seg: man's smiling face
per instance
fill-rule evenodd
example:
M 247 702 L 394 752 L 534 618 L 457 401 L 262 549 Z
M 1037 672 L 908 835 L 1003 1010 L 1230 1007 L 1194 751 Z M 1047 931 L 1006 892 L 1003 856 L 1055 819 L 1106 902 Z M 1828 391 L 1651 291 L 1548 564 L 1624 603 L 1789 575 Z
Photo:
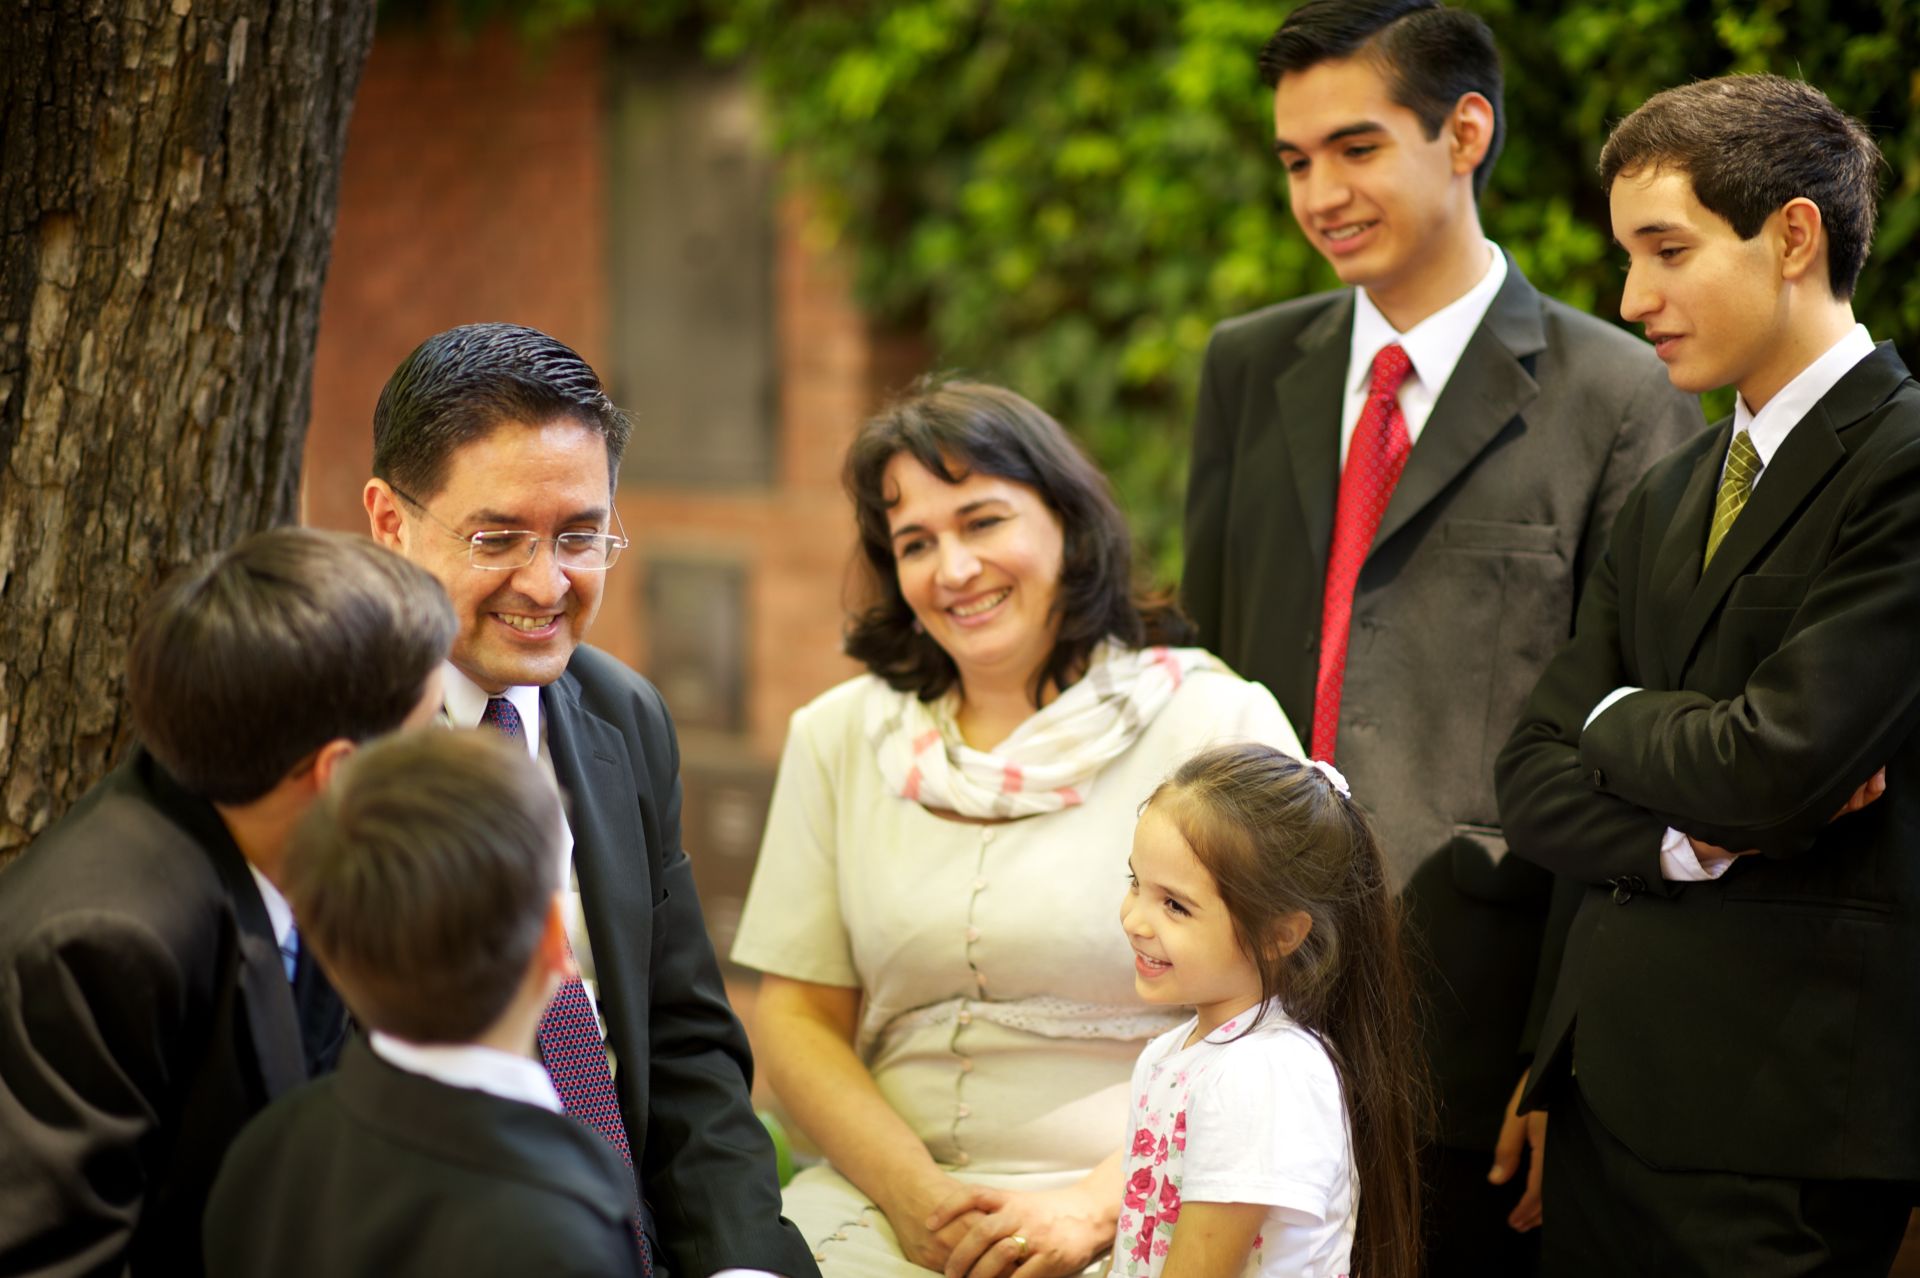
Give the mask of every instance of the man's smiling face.
M 463 537 L 480 531 L 529 530 L 546 539 L 565 532 L 606 532 L 611 518 L 610 471 L 604 436 L 569 417 L 536 425 L 508 421 L 455 451 L 448 460 L 444 483 L 434 495 L 416 494 L 425 510 L 412 506 L 377 479 L 369 484 L 368 503 L 376 539 L 436 574 L 451 597 L 459 624 L 450 660 L 489 693 L 518 685 L 544 686 L 559 677 L 598 613 L 605 572 L 565 571 L 558 563 L 551 540 L 542 542 L 532 562 L 516 570 L 487 570 L 471 566 Z

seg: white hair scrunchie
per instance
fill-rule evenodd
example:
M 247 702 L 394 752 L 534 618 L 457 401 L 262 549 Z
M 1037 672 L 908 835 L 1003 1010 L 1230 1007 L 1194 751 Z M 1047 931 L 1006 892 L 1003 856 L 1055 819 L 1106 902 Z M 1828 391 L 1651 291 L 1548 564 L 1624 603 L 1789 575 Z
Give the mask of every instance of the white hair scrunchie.
M 1315 759 L 1310 761 L 1311 765 L 1323 775 L 1335 791 L 1344 799 L 1351 800 L 1351 791 L 1347 778 L 1333 765 L 1325 760 Z

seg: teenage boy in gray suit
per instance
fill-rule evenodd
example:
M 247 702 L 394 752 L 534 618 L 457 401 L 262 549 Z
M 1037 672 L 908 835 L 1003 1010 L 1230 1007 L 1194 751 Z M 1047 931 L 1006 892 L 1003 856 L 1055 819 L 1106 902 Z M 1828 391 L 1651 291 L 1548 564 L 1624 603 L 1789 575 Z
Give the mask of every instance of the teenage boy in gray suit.
M 1350 288 L 1282 304 L 1221 324 L 1207 353 L 1193 441 L 1184 596 L 1207 644 L 1248 677 L 1267 683 L 1295 723 L 1310 724 L 1313 754 L 1336 762 L 1373 814 L 1424 953 L 1427 1046 L 1440 1093 L 1440 1140 L 1427 1151 L 1433 1273 L 1529 1273 L 1535 1264 L 1540 1130 L 1512 1113 L 1526 1068 L 1537 984 L 1550 983 L 1559 929 L 1548 925 L 1552 877 L 1508 855 L 1493 795 L 1492 763 L 1540 669 L 1570 633 L 1576 600 L 1623 496 L 1650 463 L 1701 425 L 1696 403 L 1672 389 L 1645 343 L 1541 295 L 1482 233 L 1476 203 L 1500 149 L 1504 126 L 1499 56 L 1481 19 L 1427 0 L 1312 0 L 1292 13 L 1260 55 L 1275 96 L 1276 145 L 1300 227 Z M 1534 1147 L 1523 1195 L 1512 1186 L 1529 1139 Z

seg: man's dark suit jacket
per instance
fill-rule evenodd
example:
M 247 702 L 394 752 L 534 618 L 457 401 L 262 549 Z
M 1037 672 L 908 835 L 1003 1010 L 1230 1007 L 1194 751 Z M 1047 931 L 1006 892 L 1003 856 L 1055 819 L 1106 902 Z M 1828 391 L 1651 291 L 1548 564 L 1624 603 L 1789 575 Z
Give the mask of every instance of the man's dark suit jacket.
M 1543 664 L 1570 634 L 1577 595 L 1621 499 L 1652 461 L 1701 426 L 1697 405 L 1674 392 L 1648 346 L 1625 333 L 1538 294 L 1510 262 L 1507 277 L 1449 379 L 1407 461 L 1357 585 L 1335 761 L 1374 821 L 1423 948 L 1429 1051 L 1443 1098 L 1443 1138 L 1452 1146 L 1489 1151 L 1526 1060 L 1524 1044 L 1540 964 L 1551 878 L 1508 856 L 1493 795 L 1492 764 Z M 1208 645 L 1243 675 L 1267 684 L 1304 737 L 1312 724 L 1324 585 L 1339 479 L 1340 432 L 1355 300 L 1345 291 L 1292 301 L 1220 325 L 1208 350 L 1196 421 L 1186 527 L 1185 601 Z
M 795 1278 L 814 1278 L 818 1269 L 796 1227 L 782 1219 L 774 1150 L 749 1101 L 752 1065 L 744 1032 L 731 1010 L 696 896 L 691 865 L 680 844 L 679 753 L 671 720 L 656 688 L 620 662 L 583 644 L 564 674 L 541 692 L 547 740 L 559 785 L 568 797 L 575 865 L 610 1043 L 615 1053 L 622 1115 L 668 1268 L 674 1276 L 701 1278 L 728 1267 L 758 1268 Z
M 326 990 L 331 1022 L 310 1053 L 264 904 L 240 851 L 210 804 L 184 791 L 144 750 L 138 749 L 0 876 L 0 1273 L 49 1275 L 116 1272 L 189 1276 L 199 1271 L 201 1212 L 220 1160 L 240 1128 L 271 1100 L 331 1064 L 345 1033 L 344 1013 Z M 325 988 L 316 969 L 300 974 L 309 987 Z
M 526 1275 L 530 1278 L 617 1278 L 642 1272 L 632 1224 L 631 1176 L 611 1147 L 577 1120 L 530 1105 L 448 1085 L 397 1069 L 357 1040 L 348 1046 L 337 1073 L 297 1090 L 259 1116 L 235 1142 L 212 1192 L 205 1223 L 207 1273 L 214 1278 L 336 1278 L 350 1274 L 391 1278 L 439 1278 L 443 1275 Z
M 1920 1179 L 1920 683 L 1920 389 L 1888 344 L 1849 371 L 1786 437 L 1704 573 L 1702 555 L 1731 424 L 1725 420 L 1658 465 L 1628 499 L 1582 605 L 1575 640 L 1550 664 L 1499 764 L 1500 802 L 1516 852 L 1588 885 L 1570 934 L 1562 979 L 1545 1024 L 1531 1101 L 1561 1083 L 1570 1057 L 1586 1101 L 1616 1137 L 1652 1166 L 1798 1178 Z M 1712 883 L 1663 882 L 1658 849 L 1667 826 L 1731 849 L 1759 848 Z M 1884 764 L 1886 795 L 1859 813 L 1829 822 L 1848 795 Z M 1615 687 L 1646 688 L 1624 698 L 1582 730 L 1591 710 Z

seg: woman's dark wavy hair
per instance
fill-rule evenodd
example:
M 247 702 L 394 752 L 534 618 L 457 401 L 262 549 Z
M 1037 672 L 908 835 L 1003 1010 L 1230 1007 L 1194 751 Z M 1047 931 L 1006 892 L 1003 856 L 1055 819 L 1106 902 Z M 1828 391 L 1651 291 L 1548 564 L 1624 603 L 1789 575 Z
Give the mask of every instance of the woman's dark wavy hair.
M 894 456 L 904 453 L 952 484 L 979 473 L 1032 487 L 1059 520 L 1064 534 L 1063 559 L 1054 607 L 1059 626 L 1053 649 L 1037 674 L 1031 694 L 1037 706 L 1047 686 L 1065 688 L 1077 678 L 1096 645 L 1110 637 L 1130 646 L 1191 643 L 1194 629 L 1170 598 L 1134 591 L 1130 532 L 1106 479 L 1051 416 L 1011 390 L 976 382 L 928 377 L 867 422 L 849 447 L 842 479 L 854 504 L 870 604 L 852 613 L 845 651 L 894 688 L 932 701 L 959 680 L 952 658 L 929 636 L 915 630 L 915 616 L 900 590 L 887 517 L 899 494 L 888 490 L 884 474 Z

